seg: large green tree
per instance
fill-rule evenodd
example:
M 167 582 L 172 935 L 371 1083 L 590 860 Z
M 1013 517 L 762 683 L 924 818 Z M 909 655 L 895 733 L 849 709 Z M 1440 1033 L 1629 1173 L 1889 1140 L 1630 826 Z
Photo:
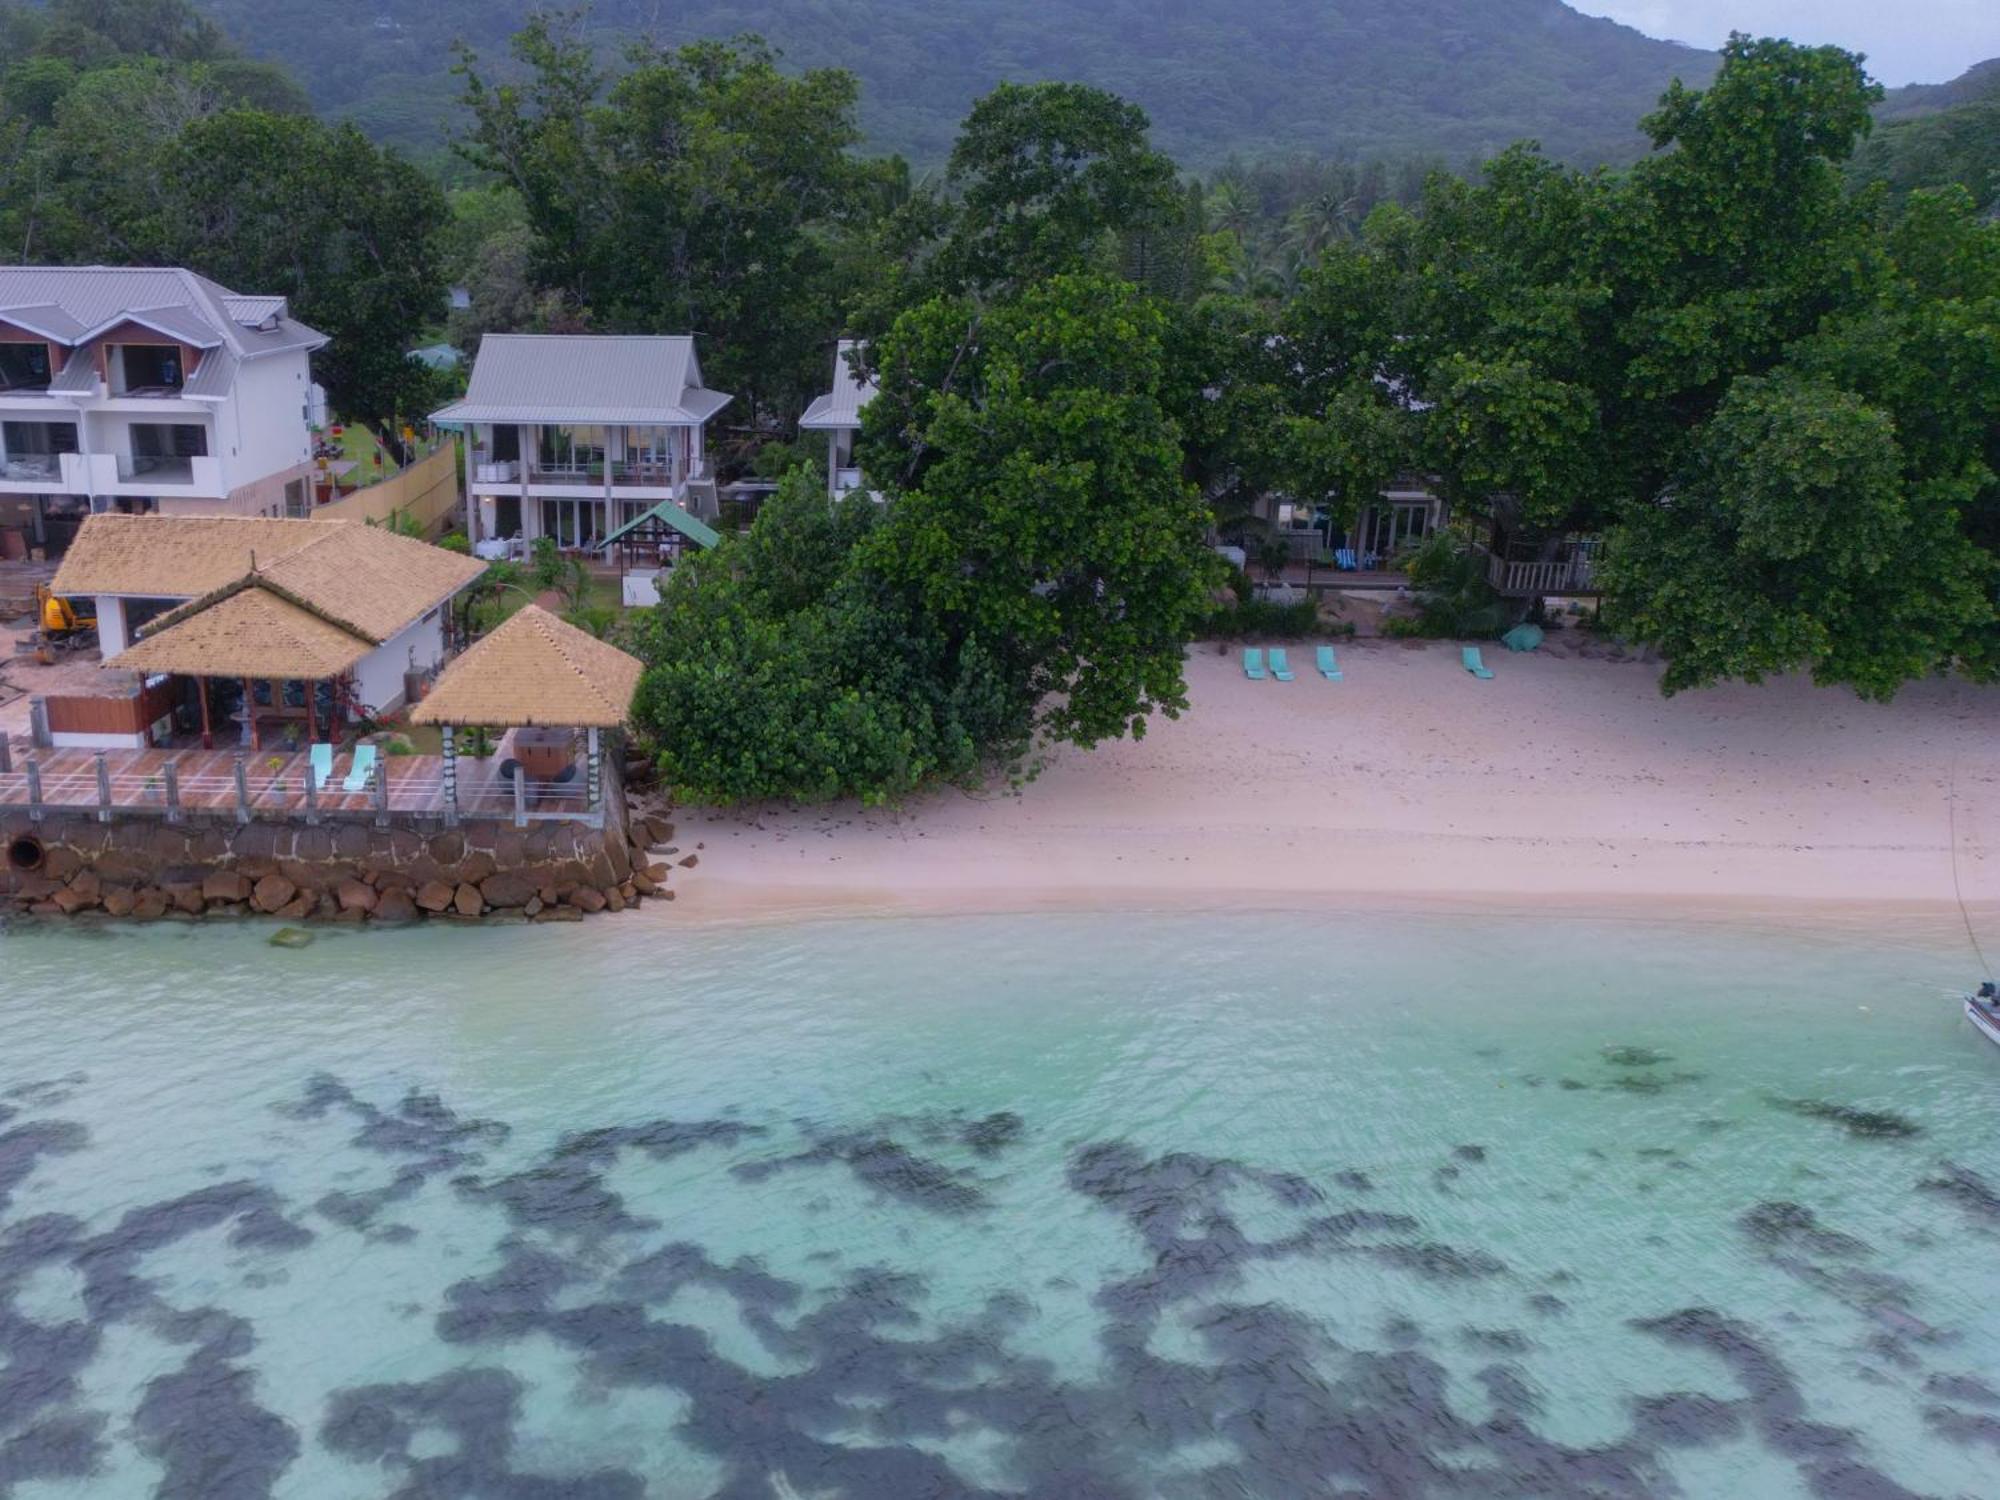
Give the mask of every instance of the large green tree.
M 1128 283 L 1102 276 L 1067 275 L 1030 287 L 1014 300 L 985 308 L 967 298 L 940 298 L 908 313 L 882 340 L 876 356 L 883 390 L 865 412 L 863 464 L 893 492 L 891 516 L 869 546 L 874 568 L 913 593 L 956 650 L 1003 663 L 1003 676 L 1019 696 L 1022 728 L 1081 744 L 1143 731 L 1147 714 L 1185 707 L 1181 652 L 1212 581 L 1203 541 L 1208 514 L 1182 472 L 1180 437 L 1161 400 L 1167 377 L 1164 313 Z
M 165 254 L 232 286 L 288 296 L 295 314 L 331 337 L 316 361 L 316 370 L 338 410 L 360 419 L 376 420 L 426 411 L 433 391 L 431 372 L 406 354 L 411 333 L 444 318 L 445 280 L 439 246 L 448 211 L 442 190 L 406 160 L 366 140 L 352 126 L 236 109 L 199 120 L 181 130 L 164 162 L 170 202 Z
M 1991 655 L 1995 442 L 1996 235 L 1963 198 L 1914 197 L 1902 211 L 1848 185 L 1844 168 L 1880 94 L 1848 53 L 1737 36 L 1710 88 L 1673 87 L 1645 124 L 1656 150 L 1626 174 L 1578 174 L 1522 147 L 1489 162 L 1477 182 L 1434 175 L 1418 208 L 1381 207 L 1357 240 L 1332 246 L 1284 314 L 1284 349 L 1295 371 L 1289 481 L 1301 493 L 1339 503 L 1368 495 L 1395 461 L 1431 475 L 1464 515 L 1491 515 L 1513 542 L 1608 530 L 1609 617 L 1668 656 L 1667 689 L 1796 669 L 1882 697 L 1907 677 L 1953 668 L 1983 672 Z
M 747 414 L 793 414 L 826 380 L 824 356 L 849 290 L 841 273 L 855 268 L 837 247 L 870 204 L 874 181 L 899 170 L 854 159 L 856 83 L 842 70 L 784 72 L 775 53 L 753 38 L 633 51 L 617 76 L 606 74 L 570 20 L 537 15 L 514 40 L 515 59 L 527 71 L 520 81 L 492 79 L 469 57 L 461 64 L 473 127 L 463 148 L 469 160 L 517 192 L 535 238 L 531 273 L 540 288 L 559 292 L 587 325 L 609 331 L 687 331 L 701 337 L 705 375 L 713 385 L 739 393 Z
M 1044 83 L 1030 86 L 1003 84 L 975 103 L 954 145 L 945 181 L 956 206 L 940 259 L 944 286 L 951 291 L 1014 290 L 1059 273 L 1115 264 L 1121 240 L 1156 232 L 1177 222 L 1182 208 L 1173 162 L 1151 147 L 1145 112 L 1114 95 L 1080 84 Z

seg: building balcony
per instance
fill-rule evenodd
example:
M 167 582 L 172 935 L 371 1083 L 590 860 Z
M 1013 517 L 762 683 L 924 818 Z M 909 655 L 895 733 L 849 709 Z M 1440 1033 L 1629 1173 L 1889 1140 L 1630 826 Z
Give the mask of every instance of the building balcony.
M 51 453 L 8 453 L 0 456 L 0 481 L 44 488 L 51 487 L 59 482 L 62 474 L 62 455 Z
M 47 453 L 17 453 L 0 456 L 0 493 L 55 493 L 84 495 L 92 492 L 90 460 L 86 455 L 72 452 L 59 454 Z
M 621 460 L 611 464 L 611 475 L 614 486 L 670 489 L 679 484 L 684 475 L 675 465 L 669 462 L 637 460 Z
M 191 456 L 119 454 L 114 457 L 92 455 L 97 478 L 109 469 L 110 491 L 116 493 L 186 492 L 218 495 L 222 492 L 219 460 L 206 456 Z

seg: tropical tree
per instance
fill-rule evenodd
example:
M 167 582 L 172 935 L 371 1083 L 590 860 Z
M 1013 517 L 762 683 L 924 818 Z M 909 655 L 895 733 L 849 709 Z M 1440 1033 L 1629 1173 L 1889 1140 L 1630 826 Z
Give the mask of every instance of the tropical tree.
M 754 37 L 667 49 L 636 47 L 617 76 L 602 71 L 572 18 L 536 14 L 513 40 L 514 58 L 527 74 L 519 83 L 488 76 L 470 54 L 460 61 L 472 130 L 462 149 L 468 160 L 513 190 L 533 236 L 528 271 L 536 291 L 557 293 L 590 326 L 610 331 L 688 330 L 703 338 L 703 374 L 713 385 L 738 393 L 749 416 L 769 407 L 794 413 L 824 379 L 823 352 L 859 263 L 836 248 L 866 217 L 872 183 L 896 170 L 860 164 L 850 153 L 858 138 L 855 79 L 843 70 L 782 71 L 777 54 Z
M 866 549 L 871 568 L 913 596 L 954 657 L 999 665 L 999 680 L 1013 698 L 1012 730 L 1087 745 L 1128 733 L 1141 736 L 1150 712 L 1174 714 L 1185 705 L 1181 651 L 1214 579 L 1204 547 L 1207 513 L 1182 471 L 1179 435 L 1162 402 L 1168 371 L 1164 313 L 1127 283 L 1099 275 L 1060 275 L 990 309 L 965 298 L 938 298 L 901 318 L 876 351 L 883 390 L 865 412 L 864 463 L 894 491 L 893 509 Z
M 288 296 L 295 315 L 330 335 L 315 368 L 337 410 L 371 422 L 430 408 L 435 375 L 406 353 L 413 332 L 443 320 L 447 296 L 438 238 L 449 217 L 444 196 L 432 181 L 399 154 L 368 142 L 354 127 L 250 110 L 230 110 L 189 123 L 176 137 L 163 163 L 169 196 L 164 258 L 191 266 L 228 285 Z

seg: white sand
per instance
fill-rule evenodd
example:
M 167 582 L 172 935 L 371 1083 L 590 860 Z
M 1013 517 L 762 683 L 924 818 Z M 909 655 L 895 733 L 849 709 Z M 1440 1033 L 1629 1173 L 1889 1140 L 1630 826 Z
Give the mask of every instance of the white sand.
M 1198 647 L 1188 664 L 1191 710 L 1177 722 L 1155 721 L 1144 741 L 1055 753 L 1040 778 L 1019 792 L 934 795 L 897 810 L 681 812 L 678 846 L 701 851 L 697 869 L 676 872 L 676 917 L 749 918 L 817 911 L 992 911 L 1089 906 L 1286 906 L 1451 900 L 1536 907 L 1754 911 L 1808 905 L 1955 913 L 1949 827 L 1955 785 L 1959 877 L 1979 916 L 2000 917 L 2000 692 L 1947 683 L 1916 684 L 1884 707 L 1795 680 L 1659 697 L 1655 667 L 1487 649 L 1496 679 L 1476 682 L 1460 669 L 1457 647 L 1365 641 L 1340 648 L 1345 681 L 1329 685 L 1311 669 L 1312 650 L 1293 651 L 1294 683 L 1247 682 L 1235 657 Z

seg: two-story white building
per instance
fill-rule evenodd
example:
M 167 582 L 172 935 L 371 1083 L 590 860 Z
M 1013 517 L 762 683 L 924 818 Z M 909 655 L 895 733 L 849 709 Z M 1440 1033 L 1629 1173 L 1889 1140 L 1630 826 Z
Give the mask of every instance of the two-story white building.
M 268 516 L 304 513 L 312 462 L 310 354 L 328 339 L 290 317 L 284 297 L 239 295 L 183 268 L 0 267 L 0 546 L 37 546 L 60 556 L 84 517 L 94 512 Z
M 839 340 L 836 350 L 832 390 L 814 399 L 799 422 L 800 430 L 827 434 L 829 492 L 834 498 L 863 486 L 862 473 L 855 460 L 855 443 L 862 425 L 862 411 L 877 393 L 877 383 L 858 362 L 862 346 L 855 340 Z
M 475 540 L 552 537 L 564 548 L 590 549 L 664 501 L 673 501 L 701 520 L 715 519 L 717 499 L 706 448 L 705 425 L 733 398 L 705 388 L 692 337 L 681 336 L 487 335 L 481 341 L 465 397 L 431 415 L 434 423 L 468 432 L 467 486 Z

